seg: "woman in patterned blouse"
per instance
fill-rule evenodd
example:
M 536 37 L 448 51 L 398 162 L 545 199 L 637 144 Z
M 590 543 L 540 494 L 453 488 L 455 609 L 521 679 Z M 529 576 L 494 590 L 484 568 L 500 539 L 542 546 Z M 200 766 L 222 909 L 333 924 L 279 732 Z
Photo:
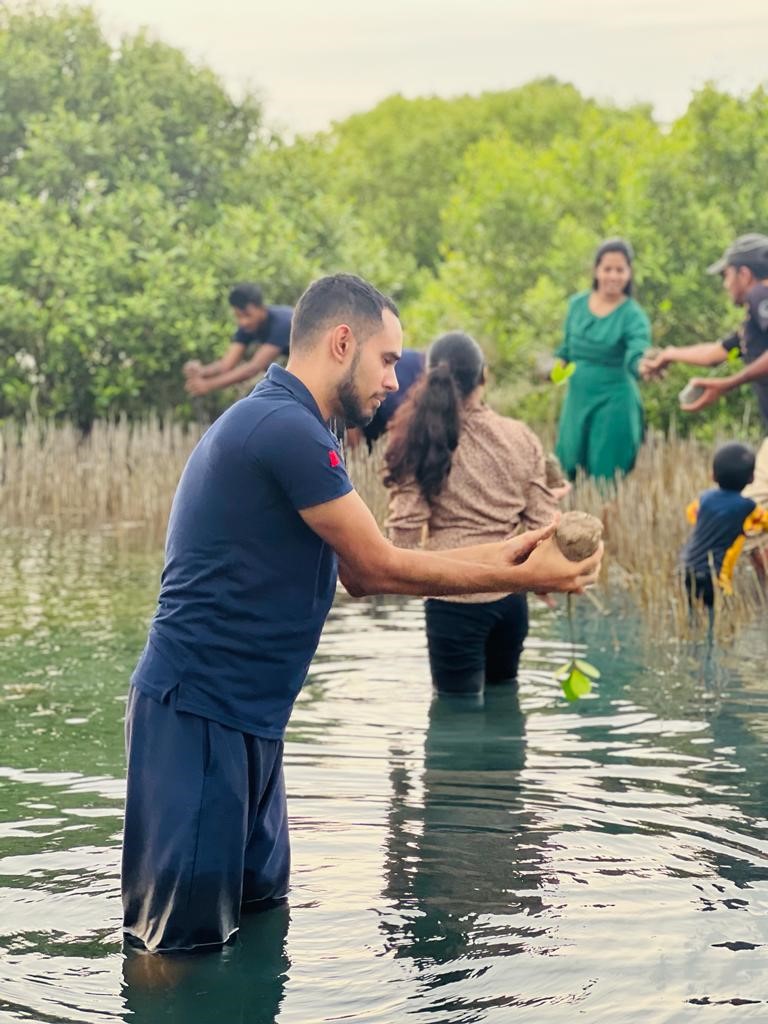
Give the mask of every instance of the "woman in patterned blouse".
M 545 456 L 536 434 L 519 421 L 499 415 L 483 403 L 487 365 L 478 343 L 466 333 L 454 332 L 439 337 L 428 350 L 426 374 L 414 388 L 392 421 L 385 457 L 385 483 L 390 492 L 387 525 L 391 540 L 400 547 L 423 547 L 436 550 L 503 540 L 521 529 L 539 528 L 550 522 L 558 502 L 546 485 Z M 425 600 L 428 647 L 433 684 L 439 693 L 481 694 L 486 685 L 515 684 L 520 656 L 528 629 L 528 608 L 525 594 L 489 594 Z

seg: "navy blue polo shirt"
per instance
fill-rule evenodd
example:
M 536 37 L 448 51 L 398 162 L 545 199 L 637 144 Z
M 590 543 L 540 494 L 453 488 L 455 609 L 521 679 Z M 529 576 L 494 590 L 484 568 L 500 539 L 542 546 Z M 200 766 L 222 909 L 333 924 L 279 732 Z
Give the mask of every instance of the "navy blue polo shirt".
M 205 433 L 188 460 L 175 495 L 170 516 L 159 599 L 146 646 L 132 677 L 133 686 L 160 700 L 176 688 L 176 707 L 263 738 L 282 738 L 295 699 L 301 689 L 335 593 L 337 566 L 336 552 L 305 524 L 298 511 L 339 498 L 353 490 L 336 441 L 307 388 L 293 375 L 274 363 L 250 395 L 234 404 Z
M 289 347 L 293 308 L 288 306 L 276 305 L 278 306 L 267 306 L 267 316 L 257 330 L 253 332 L 246 331 L 242 328 L 238 328 L 234 333 L 232 338 L 234 342 L 248 346 L 252 344 L 269 344 L 277 346 L 287 356 Z

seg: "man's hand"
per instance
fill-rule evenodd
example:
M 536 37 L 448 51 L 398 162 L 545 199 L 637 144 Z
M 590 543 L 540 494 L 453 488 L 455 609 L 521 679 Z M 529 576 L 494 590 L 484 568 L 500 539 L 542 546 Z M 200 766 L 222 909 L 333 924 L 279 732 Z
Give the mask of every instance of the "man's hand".
M 524 532 L 504 542 L 505 546 L 505 553 L 510 563 L 516 565 L 525 562 L 538 544 L 550 537 L 555 533 L 560 517 L 556 512 L 552 522 L 545 527 Z
M 660 379 L 664 376 L 664 372 L 671 361 L 667 349 L 649 351 L 641 358 L 638 369 L 640 375 L 643 380 Z
M 699 398 L 692 402 L 681 406 L 683 412 L 696 412 L 712 404 L 731 389 L 729 378 L 709 378 L 694 378 L 689 382 L 689 386 L 698 386 L 704 388 L 704 392 Z
M 604 549 L 602 543 L 595 555 L 581 562 L 573 562 L 566 559 L 553 539 L 560 517 L 557 512 L 552 522 L 546 527 L 525 532 L 505 542 L 506 554 L 512 564 L 523 567 L 527 571 L 525 588 L 540 594 L 546 594 L 551 591 L 580 592 L 597 581 Z
M 192 396 L 202 396 L 208 393 L 211 389 L 210 380 L 202 376 L 199 373 L 188 377 L 185 383 L 185 391 Z
M 586 588 L 597 582 L 605 546 L 601 543 L 593 556 L 580 562 L 572 562 L 565 558 L 554 540 L 548 539 L 539 544 L 533 549 L 520 567 L 524 574 L 524 588 L 538 593 L 559 592 L 568 592 L 581 593 Z
M 202 369 L 203 365 L 200 360 L 195 359 L 185 362 L 182 368 L 183 375 L 188 378 L 190 377 L 199 375 Z

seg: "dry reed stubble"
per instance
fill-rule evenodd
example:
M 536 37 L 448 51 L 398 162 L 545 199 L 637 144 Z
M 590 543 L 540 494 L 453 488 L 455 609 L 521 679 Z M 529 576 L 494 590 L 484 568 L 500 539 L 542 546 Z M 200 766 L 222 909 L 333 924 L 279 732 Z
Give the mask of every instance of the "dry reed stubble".
M 73 425 L 29 421 L 22 425 L 4 424 L 0 430 L 0 524 L 38 526 L 61 529 L 110 527 L 125 529 L 140 529 L 162 537 L 171 501 L 180 473 L 200 433 L 200 429 L 150 419 L 137 423 L 97 422 L 86 438 Z
M 0 525 L 140 531 L 149 539 L 162 540 L 173 494 L 184 465 L 203 429 L 196 425 L 186 427 L 152 418 L 132 425 L 125 421 L 96 423 L 86 439 L 71 424 L 51 425 L 32 421 L 0 426 Z M 679 550 L 690 529 L 683 514 L 688 503 L 710 484 L 711 449 L 688 440 L 653 436 L 646 441 L 633 474 L 608 491 L 585 479 L 578 480 L 568 504 L 597 516 L 605 523 L 606 554 L 601 584 L 607 603 L 617 603 L 627 597 L 640 607 L 649 623 L 665 635 L 688 637 L 691 633 L 687 602 L 677 568 Z M 737 571 L 736 594 L 730 600 L 719 599 L 718 632 L 724 638 L 739 627 L 739 623 L 767 613 L 765 597 L 756 585 L 748 560 L 742 557 Z M 381 481 L 381 445 L 369 456 L 364 446 L 346 454 L 351 477 L 380 524 L 384 523 L 388 497 Z

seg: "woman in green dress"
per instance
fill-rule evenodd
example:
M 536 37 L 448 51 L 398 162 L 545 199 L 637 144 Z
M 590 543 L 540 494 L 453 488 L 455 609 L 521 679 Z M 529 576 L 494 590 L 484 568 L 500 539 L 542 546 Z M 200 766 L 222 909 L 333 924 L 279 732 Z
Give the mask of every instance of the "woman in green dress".
M 632 297 L 632 248 L 625 240 L 615 239 L 604 242 L 598 249 L 595 257 L 592 289 L 573 296 L 569 302 L 562 343 L 555 354 L 563 364 L 574 363 L 559 424 L 556 453 L 567 475 L 573 480 L 579 467 L 594 479 L 611 480 L 633 468 L 644 433 L 644 414 L 637 382 L 641 357 L 650 343 L 650 322 L 645 312 Z

